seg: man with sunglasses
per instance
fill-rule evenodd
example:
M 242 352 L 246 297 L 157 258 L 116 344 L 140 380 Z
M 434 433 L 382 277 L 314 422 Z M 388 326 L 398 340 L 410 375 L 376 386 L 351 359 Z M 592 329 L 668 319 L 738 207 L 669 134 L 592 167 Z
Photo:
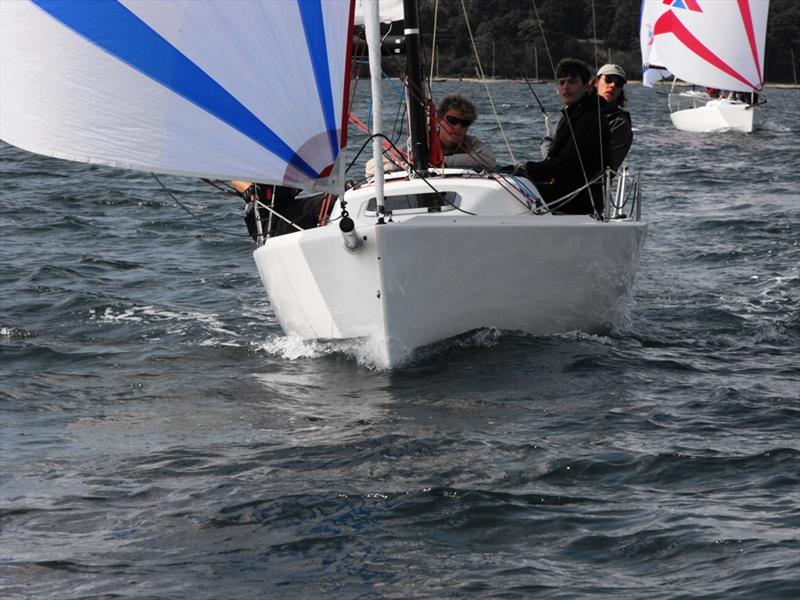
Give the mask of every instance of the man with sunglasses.
M 605 101 L 598 99 L 590 82 L 591 72 L 585 62 L 576 59 L 564 58 L 556 66 L 557 92 L 564 105 L 561 111 L 562 115 L 544 160 L 525 163 L 521 172 L 534 182 L 553 212 L 564 214 L 602 214 L 604 202 L 602 191 L 602 182 L 589 183 L 599 176 L 610 163 L 610 130 L 601 108 Z
M 633 139 L 632 124 L 630 113 L 622 109 L 626 102 L 624 87 L 627 82 L 625 72 L 618 64 L 605 64 L 599 70 L 594 83 L 598 96 L 604 99 L 606 103 L 603 109 L 608 121 L 611 134 L 611 168 L 617 171 L 623 162 L 632 144 Z

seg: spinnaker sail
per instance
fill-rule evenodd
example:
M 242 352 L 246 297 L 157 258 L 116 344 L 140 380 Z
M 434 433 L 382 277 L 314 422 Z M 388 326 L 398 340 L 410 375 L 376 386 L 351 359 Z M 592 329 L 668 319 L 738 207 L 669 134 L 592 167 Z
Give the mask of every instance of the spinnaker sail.
M 51 0 L 0 2 L 0 137 L 11 144 L 44 155 L 123 168 L 195 176 L 258 181 L 333 192 L 343 192 L 342 171 L 354 2 L 321 0 L 230 2 L 207 0 L 88 0 L 76 3 Z
M 640 38 L 645 81 L 649 80 L 648 71 L 654 69 L 668 70 L 680 79 L 702 86 L 720 89 L 745 92 L 760 91 L 764 84 L 764 51 L 769 0 L 643 0 Z

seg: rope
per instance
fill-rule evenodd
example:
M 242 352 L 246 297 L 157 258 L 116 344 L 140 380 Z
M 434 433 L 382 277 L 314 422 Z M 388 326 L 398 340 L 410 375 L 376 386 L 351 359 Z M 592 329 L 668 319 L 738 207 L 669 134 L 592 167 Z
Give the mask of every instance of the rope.
M 426 100 L 421 95 L 421 90 L 416 90 L 407 85 L 407 79 L 401 79 L 407 93 L 409 101 L 415 101 L 422 102 Z M 500 121 L 498 115 L 494 102 L 487 86 L 487 93 L 491 102 L 495 117 L 497 121 L 510 153 L 513 158 L 513 154 Z M 523 202 L 513 193 L 513 187 L 507 182 L 503 180 L 499 180 L 499 184 L 518 201 Z M 395 142 L 386 138 L 389 145 L 402 154 L 396 145 L 399 141 L 399 137 L 402 133 L 397 126 L 397 120 L 394 129 L 398 134 L 398 138 Z M 363 146 L 359 150 L 355 157 L 350 163 L 346 169 L 347 173 L 354 166 L 365 147 Z M 467 154 L 476 159 L 477 162 L 482 162 L 482 158 L 470 148 L 463 148 Z M 402 72 L 402 66 L 393 54 L 389 59 L 395 62 L 395 66 L 398 68 L 398 72 Z M 404 114 L 406 106 L 406 102 L 402 102 L 398 110 L 398 119 L 402 118 L 401 112 Z M 392 163 L 402 169 L 407 169 L 408 167 L 390 159 Z M 419 173 L 412 168 L 411 170 L 419 177 Z M 461 209 L 457 209 L 465 213 L 472 214 Z M 395 81 L 391 78 L 387 78 L 391 82 Z M 474 40 L 473 42 L 473 50 L 475 47 Z M 436 2 L 438 8 L 438 0 Z M 470 37 L 472 35 L 470 29 Z M 485 84 L 485 78 L 484 76 L 484 86 Z M 468 19 L 467 24 L 469 28 Z M 424 180 L 425 178 L 420 177 Z M 479 65 L 480 63 L 478 58 Z M 434 33 L 435 36 L 435 28 Z
M 217 189 L 225 193 L 239 196 L 239 192 L 237 192 L 233 186 L 226 182 L 218 181 L 213 181 L 204 177 L 200 180 Z
M 594 0 L 591 1 L 592 14 L 593 38 L 594 61 L 595 63 L 594 69 L 595 75 L 599 70 L 597 47 L 596 20 L 595 4 Z M 601 108 L 599 94 L 596 94 L 597 98 L 596 98 L 598 113 L 598 134 L 600 141 L 600 153 L 601 165 L 605 164 L 603 153 L 603 144 L 602 121 L 604 117 Z M 597 209 L 594 197 L 590 189 L 589 193 L 592 206 L 597 215 Z
M 501 187 L 505 187 L 502 182 L 510 180 L 512 186 L 523 195 L 527 202 L 524 202 L 512 193 L 512 196 L 525 206 L 530 213 L 535 213 L 534 206 L 535 204 L 538 209 L 538 206 L 543 200 L 540 196 L 530 193 L 527 186 L 522 183 L 522 179 L 513 174 L 509 174 L 504 176 L 496 175 L 492 177 L 500 183 Z
M 552 210 L 557 208 L 564 204 L 576 196 L 577 194 L 593 185 L 605 177 L 605 172 L 602 172 L 590 181 L 588 181 L 582 186 L 548 203 L 543 200 L 546 210 L 545 212 L 552 212 Z M 595 218 L 601 217 L 595 212 Z M 538 215 L 543 213 L 537 212 Z
M 199 222 L 206 227 L 214 230 L 225 235 L 239 237 L 241 237 L 239 233 L 231 230 L 220 228 L 202 219 L 173 195 L 170 191 L 158 177 L 155 173 L 150 173 L 153 177 L 172 200 L 178 206 Z
M 549 63 L 551 67 L 551 71 L 555 78 L 555 66 L 547 43 L 542 24 L 538 11 L 535 0 L 531 0 L 536 17 L 539 28 Z
M 539 106 L 540 109 L 543 115 L 547 116 L 547 112 L 545 108 L 540 100 L 528 78 L 523 74 L 521 74 L 524 80 Z
M 429 80 L 428 85 L 432 89 L 432 85 L 434 73 L 434 65 L 436 64 L 437 54 L 436 38 L 438 29 L 437 26 L 438 20 L 439 0 L 435 0 L 434 7 L 434 15 L 433 28 L 431 52 L 431 59 Z
M 413 165 L 402 165 L 396 162 L 391 156 L 386 153 L 384 153 L 392 164 L 393 164 L 401 170 L 409 169 L 433 191 L 441 200 L 460 212 L 466 214 L 475 216 L 477 214 L 466 210 L 462 209 L 453 203 L 441 192 L 434 187 L 423 174 L 418 171 Z M 370 136 L 369 140 L 375 137 L 381 137 L 392 146 L 399 151 L 389 139 L 385 135 L 377 133 Z M 363 151 L 365 145 L 359 152 Z
M 496 120 L 500 129 L 501 134 L 511 157 L 513 163 L 517 163 L 513 151 L 506 135 L 498 114 L 495 103 L 488 85 L 486 82 L 486 77 L 477 51 L 477 47 L 474 39 L 466 7 L 464 0 L 461 0 L 461 5 L 473 50 L 482 82 L 485 88 Z
M 256 206 L 263 208 L 267 210 L 273 215 L 278 217 L 299 231 L 303 231 L 304 229 L 296 224 L 292 221 L 280 213 L 269 206 L 264 204 L 259 200 L 254 200 Z M 257 213 L 254 218 L 261 218 Z M 302 216 L 311 213 L 309 211 Z
M 573 127 L 567 111 L 563 111 L 562 113 L 569 128 L 573 143 L 575 146 L 582 174 L 586 183 L 584 187 L 590 185 L 582 159 L 579 146 L 578 146 Z M 556 75 L 556 71 L 543 28 L 536 4 L 536 0 L 531 0 L 545 48 L 554 78 Z M 589 191 L 593 207 L 596 211 L 593 195 L 589 189 Z M 556 86 L 558 84 L 556 79 Z

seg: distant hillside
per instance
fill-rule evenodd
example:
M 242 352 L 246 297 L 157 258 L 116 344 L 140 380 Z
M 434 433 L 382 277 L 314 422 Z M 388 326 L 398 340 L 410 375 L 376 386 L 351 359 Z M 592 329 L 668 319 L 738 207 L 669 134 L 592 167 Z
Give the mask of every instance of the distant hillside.
M 642 71 L 639 44 L 639 22 L 640 0 L 535 0 L 545 34 L 545 40 L 541 35 L 532 0 L 464 0 L 485 75 L 501 78 L 535 77 L 537 72 L 542 79 L 552 79 L 552 70 L 545 47 L 545 42 L 555 62 L 566 55 L 582 58 L 592 65 L 611 61 L 622 65 L 633 80 Z M 792 48 L 796 63 L 800 68 L 800 0 L 771 0 L 766 49 L 766 79 L 771 82 L 791 83 L 800 79 L 800 72 L 792 73 Z M 443 77 L 475 77 L 476 62 L 463 14 L 461 0 L 438 0 L 439 9 L 436 42 L 438 49 L 438 74 Z M 420 20 L 426 47 L 430 52 L 436 0 L 420 0 Z M 596 14 L 592 19 L 592 3 Z

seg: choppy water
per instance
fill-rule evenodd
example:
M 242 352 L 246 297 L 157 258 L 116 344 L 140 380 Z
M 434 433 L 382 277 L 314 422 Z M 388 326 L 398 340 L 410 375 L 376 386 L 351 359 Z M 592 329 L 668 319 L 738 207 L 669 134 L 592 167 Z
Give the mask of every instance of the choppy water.
M 765 129 L 754 134 L 681 134 L 670 127 L 664 101 L 649 90 L 630 87 L 636 138 L 631 164 L 646 173 L 644 215 L 651 225 L 627 323 L 609 338 L 575 334 L 542 338 L 482 332 L 443 345 L 421 362 L 397 373 L 377 371 L 358 347 L 302 343 L 283 337 L 259 282 L 238 205 L 198 181 L 166 178 L 167 184 L 205 223 L 182 212 L 150 176 L 51 160 L 0 145 L 2 410 L 0 437 L 0 595 L 7 598 L 447 598 L 800 598 L 800 196 L 800 91 L 769 90 Z M 525 85 L 495 84 L 492 88 L 518 159 L 534 155 L 526 140 L 540 135 L 541 120 Z M 476 133 L 501 143 L 486 102 Z M 460 89 L 479 99 L 482 87 L 455 83 L 441 86 L 438 93 Z M 556 108 L 553 93 L 538 86 L 549 107 Z M 228 237 L 203 223 L 237 232 Z

